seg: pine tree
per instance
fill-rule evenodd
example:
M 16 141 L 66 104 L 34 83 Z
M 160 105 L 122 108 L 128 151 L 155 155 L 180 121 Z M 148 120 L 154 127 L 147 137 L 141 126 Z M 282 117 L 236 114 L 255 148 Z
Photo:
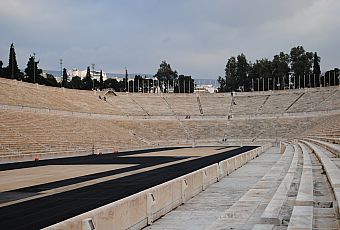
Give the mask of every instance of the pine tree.
M 248 78 L 249 66 L 246 57 L 242 52 L 241 54 L 237 56 L 236 72 L 236 76 L 238 87 L 240 87 L 244 90 L 245 89 L 250 88 L 250 83 Z
M 320 57 L 318 57 L 317 52 L 315 52 L 313 58 L 313 74 L 315 74 L 315 76 L 319 76 L 321 72 L 320 67 Z
M 68 86 L 68 77 L 66 68 L 64 68 L 63 71 L 62 86 L 63 87 L 67 88 Z
M 278 89 L 284 89 L 285 85 L 288 85 L 289 83 L 289 70 L 290 72 L 289 63 L 289 55 L 282 52 L 278 53 L 280 54 L 274 55 L 272 62 L 272 72 L 274 80 Z
M 226 86 L 225 90 L 228 91 L 232 91 L 238 88 L 237 75 L 237 63 L 236 58 L 232 56 L 228 60 L 225 69 L 225 78 Z
M 92 79 L 90 71 L 90 67 L 88 65 L 87 70 L 86 77 L 82 79 L 82 83 L 83 89 L 90 90 L 94 88 L 94 86 L 93 88 L 94 83 Z
M 90 66 L 88 66 L 87 69 L 86 77 L 92 78 L 91 77 Z
M 220 75 L 217 80 L 220 86 L 218 89 L 219 92 L 226 92 L 226 81 L 224 77 L 223 79 Z
M 30 56 L 29 61 L 28 59 L 27 67 L 25 70 L 26 75 L 27 77 L 25 80 L 32 83 L 43 83 L 43 77 L 41 76 L 42 72 L 42 69 L 38 69 L 38 65 L 39 61 L 35 61 L 35 56 Z
M 16 55 L 13 43 L 12 43 L 10 47 L 9 58 L 9 62 L 7 67 L 6 67 L 4 75 L 9 78 L 13 79 L 17 79 L 21 80 L 23 76 L 23 75 L 19 69 L 18 66 L 16 58 Z
M 314 80 L 312 86 L 313 84 L 313 87 L 319 86 L 320 85 L 319 78 L 321 73 L 320 64 L 320 57 L 318 57 L 317 52 L 315 52 L 313 58 L 313 78 Z
M 103 88 L 103 78 L 102 69 L 100 72 L 100 80 L 99 84 L 101 84 L 99 86 L 101 91 Z
M 1 59 L 0 62 L 0 77 L 4 76 L 3 75 L 3 70 L 4 72 L 3 67 L 3 63 Z
M 159 81 L 161 81 L 168 82 L 166 81 L 173 82 L 175 80 L 177 80 L 178 76 L 177 71 L 173 71 L 171 68 L 170 63 L 169 65 L 166 61 L 162 61 L 162 64 L 161 62 L 160 67 L 155 75 Z

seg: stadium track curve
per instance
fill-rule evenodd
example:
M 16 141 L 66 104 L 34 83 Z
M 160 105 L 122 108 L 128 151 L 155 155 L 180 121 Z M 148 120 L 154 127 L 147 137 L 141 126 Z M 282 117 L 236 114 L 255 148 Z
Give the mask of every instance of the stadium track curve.
M 193 158 L 186 161 L 180 161 L 187 157 L 163 156 L 141 156 L 135 157 L 136 154 L 147 153 L 154 151 L 154 149 L 124 152 L 117 154 L 94 155 L 78 157 L 54 159 L 35 162 L 27 162 L 6 164 L 0 165 L 0 171 L 34 167 L 45 165 L 82 164 L 134 164 L 133 166 L 63 180 L 21 188 L 1 193 L 1 203 L 11 201 L 11 194 L 20 198 L 25 198 L 39 194 L 45 190 L 73 184 L 120 173 L 171 162 L 172 164 L 146 171 L 133 174 L 70 190 L 21 202 L 3 206 L 0 207 L 0 221 L 2 229 L 40 229 L 107 204 L 118 200 L 157 185 L 234 156 L 249 150 L 256 148 L 256 146 L 245 146 L 230 150 L 230 149 L 208 156 Z M 168 148 L 161 148 L 156 151 L 170 150 Z

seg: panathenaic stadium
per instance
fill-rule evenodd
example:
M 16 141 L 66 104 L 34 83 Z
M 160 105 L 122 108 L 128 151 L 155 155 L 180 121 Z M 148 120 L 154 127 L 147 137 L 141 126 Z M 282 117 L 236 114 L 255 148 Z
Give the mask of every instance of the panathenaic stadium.
M 230 93 L 204 94 L 164 94 L 118 93 L 110 91 L 83 91 L 60 88 L 54 88 L 0 78 L 0 192 L 0 229 L 98 230 L 105 229 L 340 229 L 340 86 L 274 91 L 237 93 L 232 97 Z

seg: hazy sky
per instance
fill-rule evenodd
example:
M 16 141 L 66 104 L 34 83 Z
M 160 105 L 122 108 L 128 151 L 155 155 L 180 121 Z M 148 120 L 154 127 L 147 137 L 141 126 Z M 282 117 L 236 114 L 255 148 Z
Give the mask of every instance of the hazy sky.
M 195 78 L 209 78 L 216 79 L 219 75 L 224 76 L 224 70 L 227 59 L 243 52 L 251 62 L 266 57 L 270 59 L 281 51 L 288 53 L 293 46 L 301 45 L 308 51 L 317 51 L 321 59 L 321 71 L 340 66 L 340 0 L 106 0 L 4 0 L 0 0 L 0 58 L 7 66 L 10 43 L 14 42 L 20 69 L 25 69 L 29 55 L 35 52 L 40 62 L 39 68 L 51 70 L 60 70 L 59 59 L 63 58 L 64 66 L 68 69 L 76 68 L 84 69 L 92 63 L 96 64 L 96 69 L 102 69 L 107 72 L 124 73 L 125 65 L 131 73 L 146 73 L 155 74 L 162 60 L 166 60 L 180 74 L 191 75 Z

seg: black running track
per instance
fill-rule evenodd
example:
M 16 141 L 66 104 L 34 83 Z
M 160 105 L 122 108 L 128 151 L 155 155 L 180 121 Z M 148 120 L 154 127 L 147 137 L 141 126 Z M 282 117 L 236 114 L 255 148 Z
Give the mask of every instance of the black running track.
M 194 171 L 255 148 L 255 146 L 246 146 L 213 155 L 199 158 L 194 158 L 188 161 L 172 165 L 103 182 L 60 193 L 7 206 L 0 208 L 0 228 L 13 230 L 18 229 L 40 229 L 48 226 L 123 198 Z M 147 152 L 168 150 L 176 148 L 163 148 L 161 149 L 156 149 L 133 151 L 115 154 L 96 155 L 29 162 L 5 164 L 0 165 L 0 171 L 46 165 L 73 165 L 77 164 L 81 165 L 102 164 L 136 164 L 135 166 L 103 172 L 88 175 L 44 184 L 23 188 L 2 193 L 0 193 L 0 199 L 2 202 L 11 200 L 10 197 L 23 198 L 38 194 L 43 191 L 50 189 L 94 179 L 143 168 L 176 161 L 184 158 L 175 157 L 157 156 L 134 157 L 133 155 Z

